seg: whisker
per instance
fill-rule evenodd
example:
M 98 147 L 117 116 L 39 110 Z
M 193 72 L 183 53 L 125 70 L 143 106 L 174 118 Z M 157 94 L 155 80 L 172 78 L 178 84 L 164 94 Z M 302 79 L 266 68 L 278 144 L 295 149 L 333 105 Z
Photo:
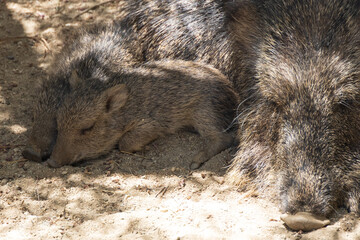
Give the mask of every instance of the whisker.
M 237 123 L 239 118 L 246 112 L 246 110 L 239 114 L 240 108 L 243 104 L 252 98 L 254 94 L 251 94 L 250 96 L 245 99 L 241 102 L 239 104 L 237 107 L 236 112 L 236 116 L 225 130 L 223 130 L 223 132 L 227 132 L 230 129 Z

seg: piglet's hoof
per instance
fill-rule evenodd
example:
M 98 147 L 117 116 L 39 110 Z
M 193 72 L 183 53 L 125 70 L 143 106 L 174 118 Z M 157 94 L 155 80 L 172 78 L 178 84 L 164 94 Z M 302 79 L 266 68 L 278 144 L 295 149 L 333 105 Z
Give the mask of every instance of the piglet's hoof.
M 29 147 L 24 150 L 23 151 L 22 153 L 23 157 L 29 160 L 37 162 L 41 162 L 42 161 L 42 157 L 41 157 L 40 153 L 35 152 L 32 148 Z
M 295 230 L 309 231 L 318 229 L 330 224 L 330 220 L 329 220 L 324 217 L 317 216 L 311 213 L 305 212 L 299 212 L 294 215 L 285 214 L 281 215 L 280 219 L 287 225 L 290 229 Z
M 197 162 L 192 162 L 189 167 L 190 167 L 190 170 L 195 170 L 199 168 L 200 168 L 201 164 Z

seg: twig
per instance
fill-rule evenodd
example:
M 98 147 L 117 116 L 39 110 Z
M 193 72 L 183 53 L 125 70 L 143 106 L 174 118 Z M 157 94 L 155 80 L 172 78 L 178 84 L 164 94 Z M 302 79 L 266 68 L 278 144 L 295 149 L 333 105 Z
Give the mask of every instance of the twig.
M 0 42 L 5 42 L 17 40 L 26 39 L 30 39 L 37 42 L 41 42 L 44 46 L 46 50 L 45 49 L 44 58 L 45 58 L 47 54 L 47 51 L 51 52 L 49 45 L 45 39 L 41 37 L 33 36 L 15 36 L 17 37 L 12 37 L 0 38 Z
M 19 144 L 17 145 L 0 145 L 0 149 L 9 149 L 17 147 L 26 146 L 23 144 Z
M 4 42 L 17 40 L 24 39 L 29 39 L 39 42 L 43 43 L 43 44 L 48 51 L 50 51 L 50 48 L 47 42 L 44 38 L 35 36 L 15 36 L 17 37 L 12 37 L 0 38 L 0 42 Z
M 38 40 L 36 37 L 26 36 L 17 36 L 15 37 L 10 37 L 0 38 L 0 42 L 4 42 L 17 40 L 24 39 L 31 39 L 35 41 L 39 41 Z
M 113 161 L 118 168 L 120 168 L 120 167 L 119 163 L 115 162 L 117 161 L 115 160 Z
M 50 52 L 51 51 L 49 46 L 47 42 L 44 38 L 40 37 L 39 38 L 40 40 L 48 51 Z
M 145 159 L 149 159 L 147 157 L 140 155 L 129 152 L 123 151 L 119 151 L 124 154 L 131 155 Z
M 167 187 L 163 187 L 156 195 L 155 198 L 159 196 L 161 194 L 160 198 L 161 197 L 164 196 L 164 195 L 168 189 L 168 185 Z
M 21 158 L 21 159 L 14 160 L 8 161 L 3 161 L 3 163 L 1 164 L 11 165 L 19 163 L 24 163 L 29 161 L 26 159 Z
M 111 2 L 113 2 L 116 0 L 110 0 L 97 4 L 93 5 L 93 6 L 86 9 L 80 13 L 78 14 L 74 17 L 72 18 L 75 19 L 80 16 L 87 12 L 96 8 L 102 5 L 104 5 Z
M 40 201 L 40 199 L 38 191 L 38 187 L 37 185 L 36 190 L 37 201 Z

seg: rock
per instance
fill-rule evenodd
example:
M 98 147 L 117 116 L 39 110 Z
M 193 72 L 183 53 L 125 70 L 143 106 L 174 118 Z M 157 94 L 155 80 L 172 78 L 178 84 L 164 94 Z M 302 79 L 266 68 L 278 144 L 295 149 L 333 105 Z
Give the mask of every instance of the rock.
M 305 212 L 299 212 L 294 215 L 285 214 L 281 215 L 280 219 L 287 225 L 290 229 L 295 230 L 310 231 L 321 228 L 329 224 L 330 224 L 330 220 L 329 220 L 324 217 L 317 216 L 311 213 Z

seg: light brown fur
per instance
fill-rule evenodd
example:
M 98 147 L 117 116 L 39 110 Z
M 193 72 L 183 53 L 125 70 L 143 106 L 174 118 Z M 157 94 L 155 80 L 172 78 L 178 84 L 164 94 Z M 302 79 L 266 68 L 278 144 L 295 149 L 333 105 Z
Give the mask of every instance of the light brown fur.
M 204 148 L 194 159 L 191 168 L 196 168 L 213 156 L 233 144 L 233 136 L 225 131 L 230 125 L 235 115 L 237 96 L 233 91 L 230 82 L 217 70 L 207 65 L 192 62 L 180 61 L 166 61 L 146 64 L 138 68 L 127 69 L 117 74 L 106 84 L 96 79 L 74 83 L 70 94 L 66 97 L 63 105 L 58 111 L 57 116 L 58 136 L 49 164 L 55 167 L 73 163 L 83 159 L 96 157 L 107 152 L 117 144 L 120 150 L 129 152 L 138 151 L 151 141 L 168 134 L 172 134 L 181 129 L 188 127 L 192 127 L 200 133 L 206 140 L 207 144 Z

